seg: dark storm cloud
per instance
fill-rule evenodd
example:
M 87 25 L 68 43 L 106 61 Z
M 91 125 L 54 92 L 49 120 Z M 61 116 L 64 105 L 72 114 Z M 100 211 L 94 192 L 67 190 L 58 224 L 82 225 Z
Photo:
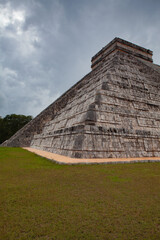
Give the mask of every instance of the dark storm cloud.
M 156 0 L 137 0 L 133 1 L 129 0 L 102 0 L 98 1 L 94 0 L 46 0 L 0 0 L 0 64 L 0 84 L 1 88 L 0 97 L 0 115 L 4 115 L 12 113 L 27 114 L 36 115 L 73 84 L 90 71 L 90 60 L 92 56 L 116 36 L 120 37 L 150 49 L 154 51 L 154 59 L 158 64 L 160 49 L 159 45 L 160 39 L 159 31 L 160 25 L 160 1 Z

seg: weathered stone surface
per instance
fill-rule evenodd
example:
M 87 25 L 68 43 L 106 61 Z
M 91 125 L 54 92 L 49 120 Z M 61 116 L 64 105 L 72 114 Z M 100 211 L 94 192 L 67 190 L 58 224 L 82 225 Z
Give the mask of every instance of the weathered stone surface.
M 83 158 L 132 157 L 160 156 L 160 66 L 156 65 L 152 63 L 152 52 L 148 50 L 118 38 L 116 38 L 92 58 L 92 71 L 65 93 L 28 124 L 2 145 L 9 146 L 29 146 L 47 151 L 72 157 Z

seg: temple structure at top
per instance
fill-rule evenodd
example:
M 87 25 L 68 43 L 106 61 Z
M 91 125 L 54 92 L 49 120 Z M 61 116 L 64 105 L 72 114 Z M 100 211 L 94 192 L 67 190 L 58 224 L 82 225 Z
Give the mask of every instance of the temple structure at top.
M 92 63 L 91 68 L 93 69 L 99 65 L 104 59 L 111 54 L 113 54 L 118 51 L 121 51 L 129 54 L 144 60 L 151 62 L 153 62 L 152 57 L 153 53 L 151 50 L 147 49 L 144 48 L 137 45 L 124 40 L 119 38 L 114 38 L 112 41 L 103 48 L 95 55 L 92 58 Z

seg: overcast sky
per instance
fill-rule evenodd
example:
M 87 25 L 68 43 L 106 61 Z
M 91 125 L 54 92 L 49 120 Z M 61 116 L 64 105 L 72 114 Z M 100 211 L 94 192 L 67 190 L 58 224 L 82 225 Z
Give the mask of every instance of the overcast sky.
M 119 37 L 144 47 L 150 49 L 154 52 L 153 58 L 155 63 L 160 64 L 160 0 L 0 0 L 0 116 L 4 116 L 12 113 L 30 115 L 35 116 L 51 103 L 58 97 L 90 71 L 91 57 L 95 54 L 115 37 Z

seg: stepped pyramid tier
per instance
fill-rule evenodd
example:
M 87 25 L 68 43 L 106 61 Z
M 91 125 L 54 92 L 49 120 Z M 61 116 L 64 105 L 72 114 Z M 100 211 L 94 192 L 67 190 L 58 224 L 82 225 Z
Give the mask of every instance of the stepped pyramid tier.
M 115 38 L 92 58 L 92 71 L 72 87 L 53 103 L 7 141 L 3 143 L 3 146 L 21 146 L 25 147 L 29 146 L 35 148 L 67 156 L 79 158 L 99 158 L 144 157 L 160 156 L 160 66 L 153 64 L 152 57 L 152 51 L 123 40 L 119 38 Z

